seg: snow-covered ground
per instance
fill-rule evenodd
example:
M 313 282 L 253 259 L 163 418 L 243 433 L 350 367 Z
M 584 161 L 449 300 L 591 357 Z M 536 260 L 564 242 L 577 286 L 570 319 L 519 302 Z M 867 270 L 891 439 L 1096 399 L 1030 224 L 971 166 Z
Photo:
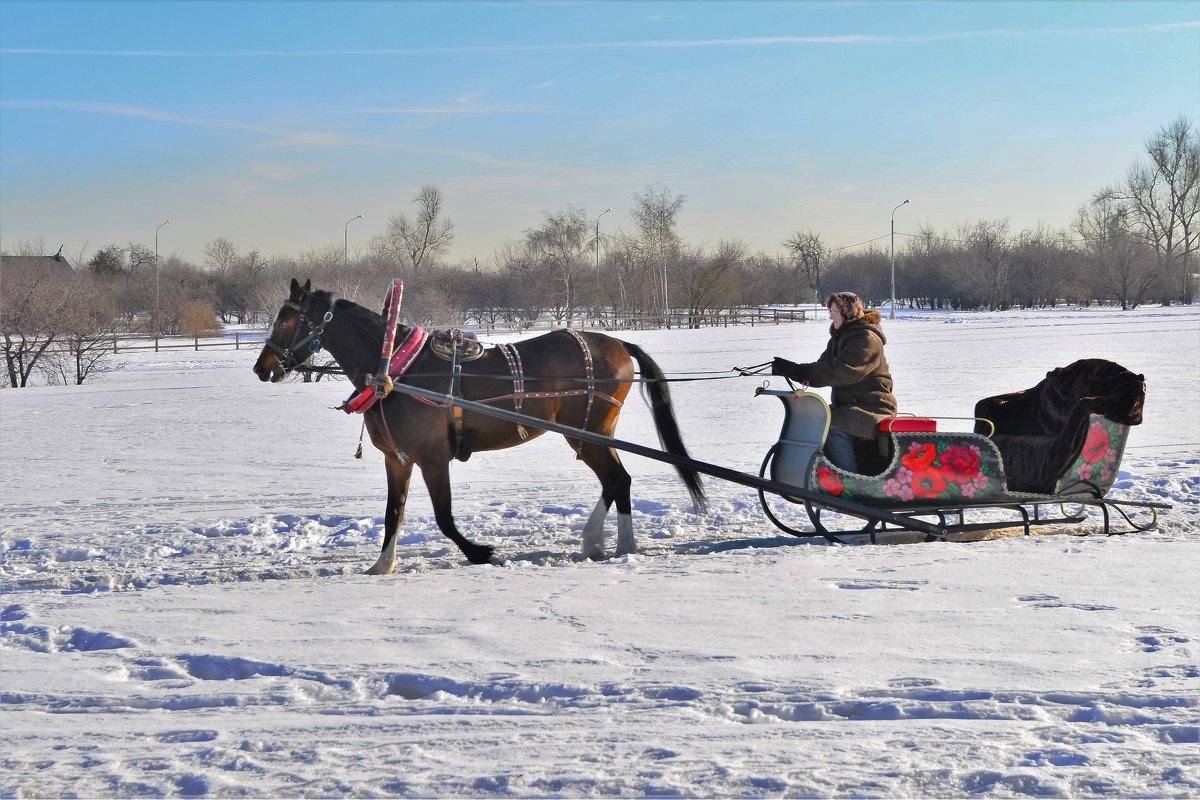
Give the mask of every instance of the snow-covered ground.
M 884 325 L 902 411 L 967 417 L 980 397 L 1031 386 L 1052 368 L 1082 357 L 1107 357 L 1147 376 L 1146 424 L 1134 429 L 1114 495 L 1172 502 L 1158 533 L 1085 537 L 1098 523 L 985 542 L 843 546 L 779 535 L 762 514 L 754 490 L 709 480 L 712 512 L 700 518 L 670 467 L 628 455 L 641 554 L 596 562 L 578 561 L 579 534 L 599 486 L 556 435 L 453 466 L 456 515 L 466 536 L 494 545 L 503 564 L 471 568 L 437 530 L 424 489 L 415 480 L 395 576 L 364 576 L 380 545 L 385 480 L 379 453 L 353 459 L 360 421 L 331 410 L 350 392 L 341 382 L 260 384 L 250 369 L 257 351 L 137 353 L 101 383 L 0 392 L 0 732 L 0 796 L 1040 796 L 1197 796 L 1200 791 L 1200 308 L 989 313 L 904 313 Z M 778 400 L 754 397 L 755 378 L 679 383 L 672 389 L 686 441 L 695 457 L 754 473 L 782 422 Z M 823 321 L 767 327 L 630 333 L 670 374 L 719 371 L 780 356 L 815 358 L 827 337 Z M 643 444 L 656 443 L 647 407 L 632 394 L 618 433 Z

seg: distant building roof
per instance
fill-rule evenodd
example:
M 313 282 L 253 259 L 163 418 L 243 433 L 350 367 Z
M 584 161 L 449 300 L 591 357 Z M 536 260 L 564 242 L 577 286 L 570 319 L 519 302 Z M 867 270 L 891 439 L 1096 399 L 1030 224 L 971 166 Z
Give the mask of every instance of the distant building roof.
M 63 256 L 61 246 L 57 254 L 50 256 L 22 256 L 0 255 L 0 272 L 6 272 L 29 269 L 45 269 L 48 273 L 68 277 L 74 275 L 75 271 L 67 258 Z

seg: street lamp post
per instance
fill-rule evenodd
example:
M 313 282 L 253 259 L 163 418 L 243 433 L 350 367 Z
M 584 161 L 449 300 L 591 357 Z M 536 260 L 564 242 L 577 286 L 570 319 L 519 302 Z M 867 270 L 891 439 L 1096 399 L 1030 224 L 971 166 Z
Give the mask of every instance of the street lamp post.
M 159 318 L 159 301 L 160 297 L 159 290 L 159 230 L 164 226 L 170 224 L 171 220 L 168 219 L 155 228 L 155 306 L 154 321 L 157 326 Z
M 598 324 L 600 319 L 599 305 L 600 291 L 599 252 L 600 237 L 599 230 L 599 223 L 601 218 L 613 210 L 610 207 L 598 215 L 595 221 L 594 261 L 595 265 L 595 296 L 596 300 L 595 309 L 595 314 Z
M 343 265 L 345 268 L 348 264 L 348 227 L 351 222 L 364 218 L 362 214 L 357 215 L 357 216 L 346 221 L 344 228 L 344 254 Z
M 896 210 L 911 202 L 907 199 L 892 209 L 891 216 L 891 299 L 890 304 L 889 319 L 895 319 L 895 305 L 896 301 L 895 290 L 895 243 L 894 245 L 895 231 L 894 216 Z

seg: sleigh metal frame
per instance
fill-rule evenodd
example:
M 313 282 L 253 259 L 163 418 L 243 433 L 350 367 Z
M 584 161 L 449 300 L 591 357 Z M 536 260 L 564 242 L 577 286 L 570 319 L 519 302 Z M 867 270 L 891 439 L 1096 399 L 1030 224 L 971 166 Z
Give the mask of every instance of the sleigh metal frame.
M 1090 518 L 1089 509 L 1100 509 L 1105 535 L 1155 529 L 1159 511 L 1171 507 L 1165 503 L 1108 499 L 1105 495 L 1116 479 L 1129 427 L 1093 414 L 1088 443 L 1056 485 L 1053 495 L 1009 491 L 1001 455 L 989 437 L 975 433 L 941 433 L 919 425 L 887 425 L 881 436 L 889 455 L 882 469 L 874 474 L 847 473 L 830 462 L 821 451 L 829 426 L 830 409 L 823 397 L 813 392 L 759 388 L 755 394 L 778 397 L 785 405 L 785 417 L 778 441 L 767 452 L 758 475 L 803 488 L 804 492 L 778 494 L 785 501 L 802 507 L 814 530 L 805 530 L 787 522 L 761 489 L 758 496 L 766 516 L 782 531 L 798 537 L 822 536 L 833 542 L 868 541 L 878 543 L 880 535 L 911 530 L 907 525 L 894 525 L 894 518 L 930 521 L 940 532 L 925 534 L 926 541 L 955 535 L 1018 528 L 1027 536 L 1034 527 L 1081 524 Z M 893 519 L 872 518 L 832 508 L 829 499 L 847 499 L 889 514 Z M 1131 531 L 1117 530 L 1112 523 L 1118 515 Z

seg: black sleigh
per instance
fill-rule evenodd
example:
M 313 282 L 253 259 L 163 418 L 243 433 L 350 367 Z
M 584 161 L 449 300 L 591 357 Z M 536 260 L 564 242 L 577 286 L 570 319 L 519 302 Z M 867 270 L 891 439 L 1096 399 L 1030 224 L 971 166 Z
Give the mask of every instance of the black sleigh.
M 1112 362 L 1089 358 L 1051 371 L 1042 382 L 1029 389 L 980 400 L 975 407 L 973 432 L 939 432 L 936 418 L 898 416 L 880 422 L 877 442 L 859 442 L 859 474 L 840 469 L 823 456 L 822 447 L 829 430 L 830 408 L 822 396 L 811 392 L 760 388 L 758 394 L 779 397 L 786 410 L 780 437 L 764 457 L 759 476 L 806 490 L 799 496 L 758 494 L 766 515 L 783 531 L 801 537 L 823 536 L 832 541 L 879 541 L 881 534 L 913 534 L 879 519 L 847 513 L 845 502 L 835 511 L 820 504 L 823 495 L 900 516 L 933 522 L 946 533 L 929 539 L 1015 528 L 1028 535 L 1033 526 L 1074 525 L 1088 521 L 1091 510 L 1100 510 L 1104 534 L 1153 530 L 1164 503 L 1107 498 L 1116 480 L 1131 426 L 1141 424 L 1145 392 L 1144 378 Z M 800 528 L 805 520 L 813 527 Z

